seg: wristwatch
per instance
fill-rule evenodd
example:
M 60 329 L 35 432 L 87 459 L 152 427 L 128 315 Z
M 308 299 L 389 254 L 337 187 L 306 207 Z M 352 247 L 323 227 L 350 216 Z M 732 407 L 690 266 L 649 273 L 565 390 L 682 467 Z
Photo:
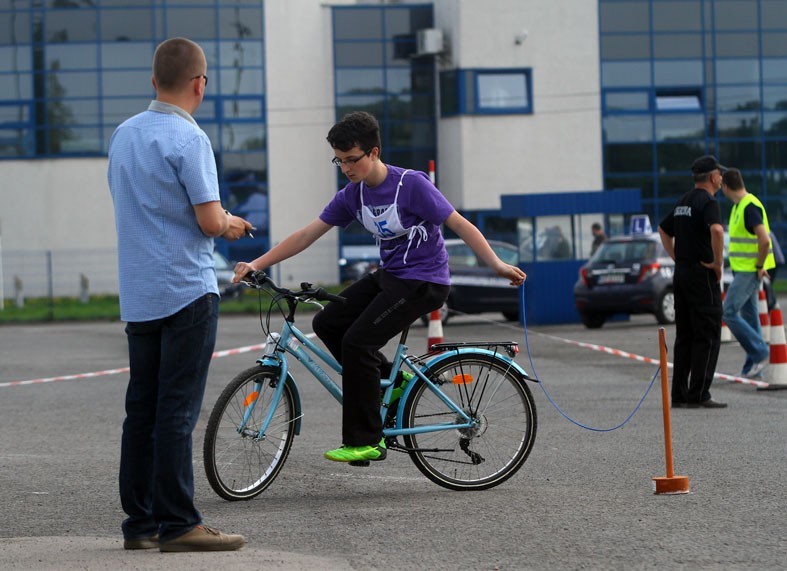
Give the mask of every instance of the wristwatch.
M 758 271 L 759 270 L 763 269 L 763 265 L 755 265 L 755 267 Z

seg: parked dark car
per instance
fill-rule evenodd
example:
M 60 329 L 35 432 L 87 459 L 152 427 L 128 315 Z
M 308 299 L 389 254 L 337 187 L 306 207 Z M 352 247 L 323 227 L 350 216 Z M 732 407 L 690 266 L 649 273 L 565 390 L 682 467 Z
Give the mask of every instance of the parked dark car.
M 218 251 L 214 249 L 214 261 L 219 290 L 222 300 L 231 299 L 235 299 L 241 297 L 244 288 L 243 284 L 237 283 L 232 283 L 232 279 L 234 275 L 234 265 Z
M 441 322 L 446 323 L 451 316 L 460 313 L 475 314 L 485 312 L 501 312 L 506 319 L 514 321 L 519 319 L 519 297 L 518 288 L 510 285 L 509 280 L 497 276 L 492 269 L 485 265 L 461 239 L 446 239 L 445 243 L 449 258 L 449 268 L 451 275 L 451 290 L 446 303 L 441 310 Z M 518 248 L 514 245 L 499 241 L 489 240 L 489 244 L 501 260 L 512 265 L 518 265 L 519 260 Z M 428 323 L 429 315 L 421 317 L 423 322 Z
M 587 328 L 600 328 L 611 315 L 618 314 L 635 314 L 652 313 L 660 324 L 673 323 L 675 318 L 673 286 L 674 263 L 663 248 L 658 233 L 630 236 L 619 236 L 607 239 L 585 265 L 580 268 L 579 278 L 574 287 L 574 301 L 582 322 Z

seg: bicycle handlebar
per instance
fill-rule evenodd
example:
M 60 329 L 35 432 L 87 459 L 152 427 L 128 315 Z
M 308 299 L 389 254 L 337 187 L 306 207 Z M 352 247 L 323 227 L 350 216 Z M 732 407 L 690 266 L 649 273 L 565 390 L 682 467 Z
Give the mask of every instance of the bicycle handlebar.
M 302 300 L 310 298 L 320 301 L 330 301 L 342 303 L 346 302 L 346 298 L 327 292 L 323 287 L 314 288 L 312 284 L 307 282 L 300 283 L 301 291 L 295 291 L 278 286 L 265 272 L 260 270 L 247 273 L 241 281 L 241 282 L 250 287 L 259 288 L 267 284 L 272 290 L 288 298 Z

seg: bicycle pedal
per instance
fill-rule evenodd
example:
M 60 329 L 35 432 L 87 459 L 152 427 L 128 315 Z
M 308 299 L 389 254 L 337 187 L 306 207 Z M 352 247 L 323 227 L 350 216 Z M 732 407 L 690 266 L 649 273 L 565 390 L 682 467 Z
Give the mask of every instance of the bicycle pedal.
M 369 467 L 371 463 L 370 461 L 366 460 L 358 460 L 349 462 L 350 467 L 351 466 L 360 467 Z

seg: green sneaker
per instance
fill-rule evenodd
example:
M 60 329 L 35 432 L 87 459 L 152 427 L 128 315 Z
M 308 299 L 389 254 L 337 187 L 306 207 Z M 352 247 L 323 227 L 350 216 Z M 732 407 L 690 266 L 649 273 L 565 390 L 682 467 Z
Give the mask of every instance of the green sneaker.
M 400 371 L 399 376 L 401 380 L 397 379 L 397 381 L 391 395 L 391 404 L 395 403 L 402 395 L 409 382 L 416 376 L 411 373 L 404 371 Z
M 324 457 L 329 460 L 337 462 L 380 461 L 386 459 L 387 451 L 384 440 L 383 438 L 375 447 L 370 445 L 357 447 L 343 446 L 339 448 L 325 452 Z

